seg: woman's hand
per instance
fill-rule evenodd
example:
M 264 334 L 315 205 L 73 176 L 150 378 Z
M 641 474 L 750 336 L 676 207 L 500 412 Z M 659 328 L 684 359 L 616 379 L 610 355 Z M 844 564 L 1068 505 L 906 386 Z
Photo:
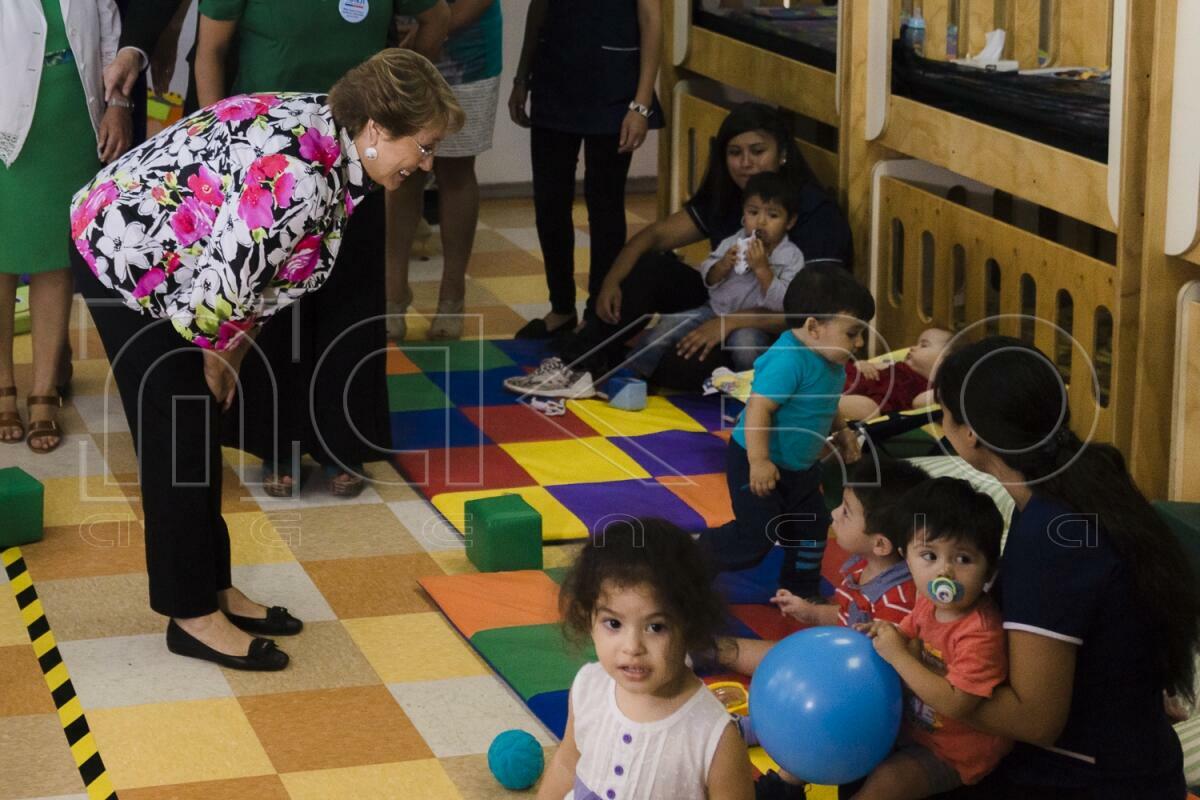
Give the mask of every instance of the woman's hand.
M 620 283 L 611 283 L 606 279 L 597 298 L 595 306 L 597 315 L 605 322 L 615 325 L 619 323 L 622 296 Z
M 636 111 L 630 110 L 625 116 L 621 125 L 618 153 L 630 153 L 639 148 L 645 140 L 648 130 L 648 119 Z
M 769 460 L 750 461 L 750 476 L 749 488 L 754 495 L 761 497 L 765 497 L 773 491 L 780 476 L 779 467 Z
M 510 117 L 514 123 L 523 128 L 531 128 L 531 121 L 526 111 L 526 104 L 528 96 L 528 89 L 524 82 L 515 82 L 508 102 Z
M 249 339 L 247 338 L 237 345 L 222 351 L 203 349 L 204 363 L 204 372 L 207 385 L 220 406 L 222 412 L 227 411 L 232 405 L 236 392 L 238 374 L 242 360 L 249 347 Z
M 119 50 L 115 58 L 103 71 L 103 79 L 106 102 L 116 97 L 129 97 L 141 72 L 141 54 L 131 46 Z M 165 87 L 159 91 L 165 91 Z
M 98 155 L 102 163 L 108 164 L 128 150 L 132 142 L 132 121 L 130 109 L 114 106 L 110 106 L 103 115 L 97 135 Z
M 723 324 L 721 318 L 717 318 L 706 321 L 682 338 L 677 347 L 677 354 L 685 359 L 689 359 L 695 354 L 700 361 L 706 358 L 713 349 L 722 343 L 723 337 Z

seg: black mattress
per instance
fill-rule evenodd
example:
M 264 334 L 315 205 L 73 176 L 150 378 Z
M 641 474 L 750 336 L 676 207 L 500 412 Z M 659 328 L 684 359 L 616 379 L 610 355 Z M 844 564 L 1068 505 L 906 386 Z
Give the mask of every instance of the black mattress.
M 700 0 L 693 0 L 693 21 L 695 25 L 831 72 L 836 69 L 837 27 L 837 7 L 807 7 L 803 9 L 760 9 L 758 14 L 753 10 L 724 9 L 706 10 Z
M 893 45 L 893 93 L 1101 162 L 1107 162 L 1111 86 L 1108 81 L 1071 79 L 1046 75 L 1021 75 L 1015 72 L 990 72 L 922 58 L 898 40 Z

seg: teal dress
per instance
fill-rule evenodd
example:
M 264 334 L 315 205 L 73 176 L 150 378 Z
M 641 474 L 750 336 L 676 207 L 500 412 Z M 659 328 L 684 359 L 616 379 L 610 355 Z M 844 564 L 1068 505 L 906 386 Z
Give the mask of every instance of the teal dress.
M 72 195 L 95 175 L 100 166 L 86 95 L 65 31 L 59 0 L 41 0 L 47 25 L 44 62 L 31 129 L 12 167 L 0 167 L 0 273 L 16 274 L 45 272 L 68 268 L 68 209 Z

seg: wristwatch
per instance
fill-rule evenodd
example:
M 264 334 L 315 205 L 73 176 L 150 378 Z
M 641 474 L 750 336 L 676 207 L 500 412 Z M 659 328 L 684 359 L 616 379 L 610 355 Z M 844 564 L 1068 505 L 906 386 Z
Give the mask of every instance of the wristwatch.
M 109 107 L 115 107 L 129 109 L 133 109 L 133 102 L 127 99 L 118 97 L 115 97 L 107 101 L 106 105 Z
M 635 101 L 630 102 L 628 108 L 630 111 L 634 111 L 645 118 L 649 118 L 651 114 L 651 109 L 648 107 Z

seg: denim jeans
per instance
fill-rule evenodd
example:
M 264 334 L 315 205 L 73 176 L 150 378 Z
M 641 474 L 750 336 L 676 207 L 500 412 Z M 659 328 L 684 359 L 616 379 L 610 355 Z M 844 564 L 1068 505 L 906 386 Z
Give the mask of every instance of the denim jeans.
M 676 347 L 685 336 L 706 322 L 719 317 L 708 304 L 700 307 L 673 314 L 665 314 L 660 317 L 658 324 L 645 335 L 645 341 L 632 356 L 629 362 L 630 367 L 644 376 L 651 376 L 664 356 Z M 728 355 L 735 371 L 752 370 L 755 359 L 772 345 L 778 335 L 756 328 L 739 328 L 727 334 L 721 346 Z

